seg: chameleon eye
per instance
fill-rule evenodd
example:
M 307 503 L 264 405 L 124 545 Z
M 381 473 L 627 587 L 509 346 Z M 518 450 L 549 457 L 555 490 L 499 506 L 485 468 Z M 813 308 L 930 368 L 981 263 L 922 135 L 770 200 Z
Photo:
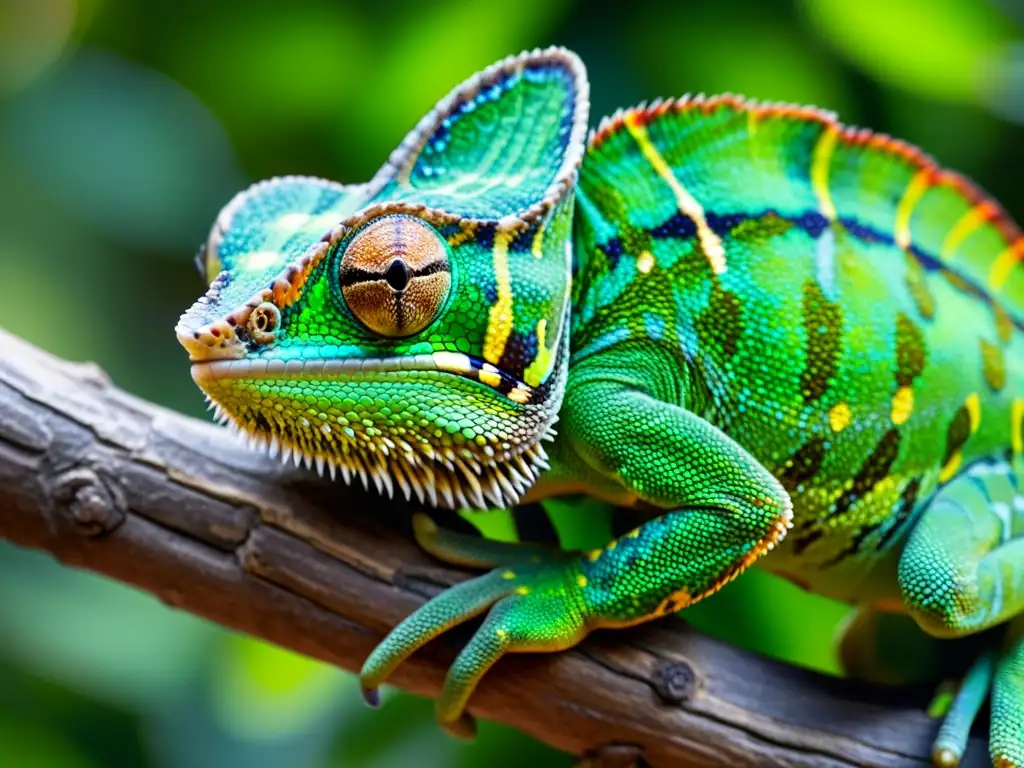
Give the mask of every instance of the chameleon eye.
M 340 262 L 338 275 L 342 294 L 348 307 L 363 324 L 379 335 L 391 338 L 409 336 L 426 328 L 438 314 L 451 287 L 451 277 L 447 243 L 428 223 L 408 215 L 387 215 L 373 221 L 356 234 L 349 243 Z

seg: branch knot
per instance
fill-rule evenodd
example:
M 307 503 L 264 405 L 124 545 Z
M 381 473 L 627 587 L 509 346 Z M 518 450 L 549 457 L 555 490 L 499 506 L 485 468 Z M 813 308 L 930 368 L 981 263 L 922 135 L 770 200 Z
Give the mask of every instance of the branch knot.
M 678 705 L 690 700 L 695 694 L 699 686 L 699 680 L 697 674 L 691 665 L 683 661 L 675 660 L 665 660 L 656 669 L 653 678 L 653 688 L 664 703 Z
M 68 472 L 58 479 L 56 497 L 59 507 L 63 509 L 76 532 L 87 537 L 96 537 L 109 533 L 119 526 L 125 519 L 124 505 L 120 495 L 91 470 L 79 468 Z

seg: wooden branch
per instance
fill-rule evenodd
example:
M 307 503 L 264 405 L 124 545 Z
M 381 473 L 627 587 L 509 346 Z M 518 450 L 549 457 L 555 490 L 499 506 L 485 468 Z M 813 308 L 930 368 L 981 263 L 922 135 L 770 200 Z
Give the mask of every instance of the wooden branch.
M 117 389 L 93 366 L 61 362 L 0 330 L 0 537 L 51 553 L 63 563 L 99 572 L 153 593 L 167 604 L 353 671 L 388 629 L 431 595 L 468 574 L 437 564 L 396 528 L 407 512 L 400 505 L 326 482 L 248 450 L 229 432 L 146 403 Z M 551 655 L 518 655 L 500 661 L 470 702 L 472 714 L 510 724 L 594 766 L 925 766 L 936 725 L 924 715 L 928 691 L 881 690 L 797 669 L 737 650 L 670 620 L 626 631 L 596 633 L 573 651 Z M 392 679 L 398 687 L 435 697 L 446 668 L 466 634 L 457 632 L 416 654 Z M 983 740 L 975 737 L 964 766 L 988 765 Z

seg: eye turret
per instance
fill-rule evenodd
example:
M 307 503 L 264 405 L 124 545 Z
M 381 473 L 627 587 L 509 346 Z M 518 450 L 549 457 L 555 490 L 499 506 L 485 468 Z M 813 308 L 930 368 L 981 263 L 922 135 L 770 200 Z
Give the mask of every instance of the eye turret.
M 423 330 L 436 318 L 451 288 L 451 270 L 447 243 L 434 228 L 422 220 L 406 215 L 386 215 L 368 224 L 350 240 L 339 263 L 338 277 L 342 294 L 350 310 L 369 329 L 382 336 L 393 338 L 413 335 Z

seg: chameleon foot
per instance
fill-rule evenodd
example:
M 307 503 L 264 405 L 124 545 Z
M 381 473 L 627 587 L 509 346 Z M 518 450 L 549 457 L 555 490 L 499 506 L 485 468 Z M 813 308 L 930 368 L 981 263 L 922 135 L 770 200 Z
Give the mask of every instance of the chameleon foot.
M 557 651 L 573 646 L 586 634 L 584 604 L 580 583 L 582 576 L 576 561 L 541 558 L 541 562 L 529 562 L 503 565 L 484 575 L 457 585 L 435 597 L 399 624 L 372 653 L 363 666 L 361 677 L 364 695 L 372 704 L 376 699 L 376 690 L 409 655 L 436 636 L 490 609 L 485 621 L 451 666 L 436 705 L 436 719 L 448 731 L 459 737 L 473 736 L 472 721 L 462 713 L 469 696 L 487 670 L 506 652 Z M 417 537 L 422 539 L 424 532 L 435 538 L 433 543 L 462 544 L 473 538 L 431 528 L 421 519 L 417 524 Z M 478 551 L 477 564 L 486 558 Z M 477 542 L 486 545 L 501 544 L 496 542 Z M 501 546 L 494 552 L 505 552 Z
M 967 672 L 948 710 L 942 714 L 943 721 L 932 749 L 932 761 L 939 768 L 955 768 L 959 765 L 966 747 L 970 729 L 975 718 L 991 687 L 995 668 L 996 654 L 991 649 L 982 653 Z
M 1018 618 L 1011 626 L 1009 640 L 996 666 L 992 694 L 992 712 L 990 750 L 994 766 L 998 768 L 1024 768 L 1024 619 Z

